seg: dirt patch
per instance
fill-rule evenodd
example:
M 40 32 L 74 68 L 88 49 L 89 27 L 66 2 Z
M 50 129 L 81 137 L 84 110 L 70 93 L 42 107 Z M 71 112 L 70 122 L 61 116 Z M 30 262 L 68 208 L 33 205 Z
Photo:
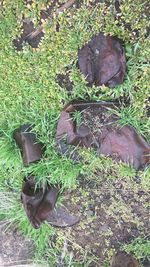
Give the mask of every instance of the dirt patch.
M 22 29 L 23 32 L 20 37 L 16 37 L 13 41 L 13 44 L 18 51 L 21 51 L 24 43 L 28 43 L 32 48 L 38 48 L 43 37 L 44 37 L 44 33 L 42 27 L 42 21 L 47 19 L 51 17 L 53 12 L 58 4 L 58 1 L 54 0 L 45 10 L 41 10 L 40 15 L 39 21 L 39 25 L 36 29 L 34 25 L 34 24 L 31 20 L 23 18 L 23 22 Z M 32 10 L 32 1 L 25 0 L 25 5 L 30 5 Z
M 31 33 L 35 31 L 34 23 L 32 21 L 28 20 L 27 20 L 23 22 L 23 24 L 22 28 L 23 32 L 20 37 L 17 37 L 17 38 L 13 40 L 13 44 L 19 52 L 20 51 L 21 51 L 23 47 L 24 42 L 25 43 L 28 43 L 33 48 L 38 48 L 39 45 L 42 37 L 44 37 L 44 33 L 43 32 L 39 32 L 34 38 L 29 38 L 31 37 Z
M 81 220 L 79 224 L 72 227 L 69 234 L 67 229 L 63 230 L 65 235 L 75 244 L 81 246 L 79 247 L 87 251 L 89 255 L 94 255 L 98 258 L 98 262 L 89 266 L 101 266 L 111 249 L 119 249 L 123 243 L 127 243 L 139 236 L 148 236 L 149 232 L 148 218 L 149 214 L 148 208 L 146 204 L 149 200 L 149 196 L 148 192 L 141 189 L 141 181 L 137 178 L 129 180 L 128 181 L 122 178 L 117 180 L 103 179 L 103 173 L 97 173 L 97 181 L 90 181 L 86 180 L 82 177 L 80 177 L 80 185 L 78 189 L 65 196 L 65 205 L 69 207 L 74 214 L 80 216 Z M 81 257 L 81 255 L 77 249 L 76 254 L 76 258 Z
M 60 87 L 67 90 L 69 95 L 71 95 L 72 89 L 73 91 L 73 83 L 71 81 L 68 73 L 64 74 L 58 74 L 56 80 L 56 81 L 59 85 Z
M 34 246 L 32 241 L 22 236 L 22 235 L 15 227 L 11 227 L 11 228 L 7 230 L 7 227 L 1 224 L 0 227 L 0 266 L 11 266 L 15 265 L 31 263 L 31 260 L 34 254 Z

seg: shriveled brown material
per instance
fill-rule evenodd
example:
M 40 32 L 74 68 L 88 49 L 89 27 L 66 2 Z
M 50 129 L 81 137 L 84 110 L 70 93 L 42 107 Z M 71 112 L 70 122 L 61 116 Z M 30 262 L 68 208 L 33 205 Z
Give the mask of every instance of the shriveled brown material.
M 28 177 L 23 186 L 21 196 L 24 208 L 30 222 L 34 228 L 39 228 L 42 223 L 45 219 L 46 220 L 50 213 L 54 208 L 58 195 L 58 189 L 54 187 L 50 187 L 46 186 L 42 188 L 43 187 L 36 187 L 35 179 L 34 176 L 29 176 L 31 177 Z
M 119 84 L 123 83 L 124 79 L 126 70 L 126 62 L 124 50 L 120 42 L 117 38 L 110 36 L 106 36 L 102 33 L 99 33 L 97 36 L 93 37 L 91 41 L 85 45 L 82 49 L 79 50 L 78 57 L 78 65 L 80 70 L 83 74 L 90 85 L 94 84 L 98 86 L 103 85 L 103 84 L 109 87 L 113 87 Z
M 69 210 L 66 209 L 68 208 L 62 207 L 57 207 L 56 209 L 52 211 L 47 219 L 48 223 L 56 227 L 61 227 L 61 228 L 65 227 L 69 227 L 72 226 L 80 221 L 80 218 L 78 216 L 71 214 Z
M 118 129 L 113 127 L 111 128 L 106 128 L 103 132 L 101 138 L 103 140 L 100 147 L 99 152 L 101 154 L 103 154 L 107 156 L 111 156 L 116 160 L 120 160 L 124 162 L 134 166 L 135 170 L 136 169 L 144 168 L 150 161 L 150 155 L 148 155 L 150 152 L 150 147 L 142 136 L 137 133 L 134 128 L 128 125 Z
M 122 127 L 117 124 L 119 118 L 115 115 L 109 114 L 108 110 L 111 108 L 114 109 L 117 103 L 105 102 L 99 102 L 95 103 L 76 103 L 67 105 L 62 112 L 59 119 L 57 127 L 56 139 L 57 147 L 63 146 L 62 151 L 59 147 L 59 152 L 66 153 L 67 149 L 67 146 L 72 145 L 77 146 L 77 145 L 88 148 L 92 147 L 96 149 L 99 155 L 111 156 L 113 158 L 117 161 L 122 161 L 133 166 L 137 170 L 146 167 L 150 162 L 150 146 L 142 136 L 136 132 L 136 131 L 132 126 L 128 125 Z M 81 111 L 81 117 L 82 117 L 80 125 L 77 125 L 76 121 L 73 120 L 72 113 L 76 111 Z
M 38 141 L 35 133 L 31 132 L 32 130 L 32 126 L 28 124 L 24 124 L 26 125 L 23 125 L 14 131 L 14 138 L 21 151 L 22 156 L 24 165 L 27 166 L 31 163 L 33 163 L 39 161 L 42 157 L 44 150 L 43 145 Z
M 138 262 L 132 255 L 129 255 L 124 252 L 119 252 L 113 257 L 111 267 L 140 267 L 140 266 Z
M 79 217 L 72 215 L 65 207 L 61 207 L 55 208 L 55 205 L 58 197 L 59 191 L 57 187 L 46 185 L 44 187 L 40 187 L 36 186 L 35 176 L 31 175 L 25 181 L 23 185 L 21 196 L 21 197 L 25 211 L 30 222 L 35 229 L 39 228 L 44 221 L 47 220 L 49 224 L 59 227 L 64 227 L 71 226 L 79 222 Z

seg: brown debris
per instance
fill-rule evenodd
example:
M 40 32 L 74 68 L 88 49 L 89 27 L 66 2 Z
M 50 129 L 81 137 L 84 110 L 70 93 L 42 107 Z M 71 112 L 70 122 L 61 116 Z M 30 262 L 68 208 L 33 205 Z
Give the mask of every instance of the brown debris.
M 34 175 L 31 175 L 25 179 L 22 190 L 21 197 L 25 211 L 30 222 L 34 228 L 39 228 L 42 223 L 46 220 L 54 226 L 64 227 L 73 225 L 79 221 L 79 218 L 69 213 L 69 212 L 65 207 L 61 207 L 54 209 L 57 199 L 59 191 L 57 187 L 46 185 L 43 187 L 38 187 L 36 183 Z M 41 159 L 43 152 L 43 147 L 41 143 L 37 143 L 36 135 L 31 132 L 33 126 L 26 124 L 15 130 L 14 135 L 16 142 L 21 150 L 24 164 L 26 166 Z
M 75 124 L 72 119 L 71 121 L 70 114 L 68 112 L 64 111 L 61 112 L 60 120 L 58 121 L 57 132 L 57 136 L 61 136 L 65 134 L 66 132 L 67 134 L 67 143 L 72 144 L 78 143 L 75 140 L 79 141 L 77 139 L 77 135 L 75 133 Z
M 21 196 L 22 202 L 27 215 L 30 222 L 34 228 L 39 228 L 44 221 L 47 220 L 49 224 L 59 227 L 66 227 L 71 226 L 79 222 L 79 217 L 73 215 L 64 207 L 55 207 L 59 192 L 59 189 L 56 187 L 47 185 L 43 187 L 38 187 L 36 186 L 35 177 L 31 174 L 26 180 L 23 186 Z
M 54 226 L 57 227 L 68 227 L 72 226 L 80 221 L 79 217 L 71 214 L 65 207 L 59 207 L 55 209 L 54 209 L 51 213 L 49 217 L 47 219 L 48 223 L 49 223 Z
M 125 75 L 126 69 L 126 63 L 125 54 L 122 46 L 120 42 L 117 38 L 110 36 L 105 36 L 104 33 L 99 33 L 97 36 L 93 37 L 91 41 L 84 46 L 83 48 L 79 50 L 78 57 L 78 65 L 80 70 L 83 74 L 90 85 L 94 84 L 98 86 L 103 85 L 103 84 L 109 87 L 114 87 L 119 84 L 123 83 Z
M 107 156 L 111 155 L 114 159 L 119 161 L 120 160 L 128 164 L 133 165 L 135 169 L 140 169 L 145 167 L 150 161 L 150 147 L 147 143 L 145 139 L 137 133 L 135 129 L 131 126 L 127 125 L 128 126 L 124 126 L 120 129 L 117 129 L 113 127 L 111 128 L 106 128 L 103 133 L 101 137 L 103 140 L 100 148 L 98 153 L 103 154 Z
M 44 150 L 43 145 L 37 141 L 37 139 L 35 133 L 31 132 L 32 128 L 32 126 L 28 124 L 24 124 L 26 125 L 23 125 L 19 128 L 14 131 L 14 138 L 21 151 L 23 160 L 24 166 L 28 166 L 31 162 L 32 163 L 39 161 L 42 157 Z
M 43 187 L 36 187 L 35 179 L 36 178 L 32 175 L 28 177 L 23 186 L 21 196 L 24 208 L 30 222 L 34 228 L 39 228 L 43 221 L 46 220 L 50 213 L 54 208 L 58 195 L 58 189 L 54 187 L 46 186 L 42 188 Z
M 146 167 L 150 162 L 150 146 L 142 136 L 138 134 L 132 126 L 128 125 L 122 127 L 117 125 L 117 121 L 119 118 L 115 115 L 108 115 L 108 109 L 114 109 L 117 103 L 105 102 L 99 102 L 95 103 L 78 103 L 68 104 L 63 110 L 60 116 L 57 127 L 56 140 L 57 145 L 61 146 L 64 139 L 65 139 L 66 145 L 82 146 L 87 148 L 92 147 L 96 149 L 99 155 L 111 156 L 113 158 L 117 161 L 122 161 L 133 166 L 137 170 Z M 74 121 L 72 115 L 76 111 L 81 111 L 81 121 L 80 125 L 76 125 L 76 121 Z
M 119 252 L 113 257 L 111 267 L 140 267 L 140 266 L 138 262 L 132 255 L 129 255 L 124 252 Z

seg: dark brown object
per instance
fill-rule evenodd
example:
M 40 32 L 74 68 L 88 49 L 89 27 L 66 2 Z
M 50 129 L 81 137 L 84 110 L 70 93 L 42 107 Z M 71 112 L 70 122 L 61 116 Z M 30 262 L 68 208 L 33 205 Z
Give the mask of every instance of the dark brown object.
M 117 121 L 119 118 L 115 115 L 108 115 L 108 109 L 115 109 L 115 106 L 118 106 L 118 103 L 104 102 L 99 102 L 95 103 L 78 103 L 68 104 L 64 109 L 61 114 L 57 127 L 56 139 L 57 147 L 62 147 L 62 152 L 60 148 L 57 151 L 66 153 L 67 149 L 67 146 L 71 145 L 78 146 L 76 145 L 87 147 L 87 148 L 91 147 L 96 148 L 98 154 L 102 154 L 106 156 L 111 156 L 117 161 L 122 161 L 133 166 L 136 170 L 143 168 L 150 163 L 150 146 L 142 136 L 138 134 L 132 126 L 128 125 L 122 127 L 117 125 Z M 88 120 L 86 125 L 83 118 L 80 125 L 76 125 L 76 121 L 74 121 L 72 115 L 74 111 L 81 111 L 81 116 L 84 117 L 84 113 L 87 113 L 88 115 Z M 96 123 L 95 128 L 93 127 L 94 121 L 97 116 L 98 122 Z M 88 113 L 87 112 L 88 108 L 89 109 Z M 92 125 L 92 128 L 89 126 Z
M 34 228 L 39 228 L 42 223 L 47 219 L 48 223 L 54 226 L 60 227 L 64 227 L 71 226 L 79 222 L 79 217 L 73 215 L 64 207 L 59 207 L 54 209 L 55 205 L 56 202 L 58 197 L 59 191 L 57 187 L 46 185 L 48 186 L 42 187 L 36 187 L 35 177 L 31 175 L 27 179 L 24 184 L 22 190 L 21 197 L 23 204 L 25 210 L 27 215 L 30 222 Z
M 30 176 L 25 182 L 22 189 L 22 192 L 21 196 L 24 208 L 30 222 L 34 228 L 39 228 L 42 223 L 47 219 L 50 213 L 54 208 L 58 195 L 58 189 L 54 187 L 46 186 L 42 188 L 40 187 L 36 187 L 34 176 Z
M 49 217 L 48 216 L 47 221 L 52 225 L 58 227 L 68 227 L 72 226 L 80 221 L 79 217 L 76 216 L 71 214 L 65 207 L 59 207 L 55 209 L 51 212 L 51 213 Z
M 32 130 L 32 126 L 28 124 L 24 124 L 26 125 L 23 125 L 19 128 L 15 130 L 14 134 L 14 138 L 21 151 L 24 165 L 27 166 L 31 163 L 33 163 L 39 161 L 42 157 L 44 151 L 43 146 L 42 144 L 38 142 L 36 137 L 35 133 L 31 132 Z
M 102 33 L 98 33 L 100 34 L 96 36 L 80 50 L 78 54 L 78 64 L 81 71 L 90 85 L 94 84 L 98 86 L 103 85 L 103 84 L 109 87 L 114 87 L 119 84 L 123 83 L 125 75 L 126 69 L 126 62 L 124 50 L 120 42 L 117 38 L 110 36 L 106 36 Z
M 116 160 L 120 161 L 120 160 L 126 163 L 134 166 L 134 168 L 138 170 L 138 169 L 143 168 L 149 163 L 150 163 L 150 147 L 146 141 L 142 136 L 138 134 L 134 128 L 128 125 L 118 129 L 115 127 L 110 128 L 106 128 L 103 132 L 101 136 L 102 142 L 99 151 L 100 154 L 103 154 L 107 156 L 111 156 Z
M 138 262 L 132 255 L 129 255 L 124 252 L 119 252 L 113 257 L 111 267 L 140 267 L 140 266 Z

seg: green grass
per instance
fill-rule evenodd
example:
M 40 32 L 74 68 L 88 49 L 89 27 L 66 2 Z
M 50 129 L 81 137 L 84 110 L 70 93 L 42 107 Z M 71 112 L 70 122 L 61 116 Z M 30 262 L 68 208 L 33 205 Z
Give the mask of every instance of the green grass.
M 78 186 L 78 173 L 84 174 L 89 180 L 96 179 L 96 174 L 97 169 L 101 171 L 107 179 L 117 179 L 119 175 L 125 178 L 135 176 L 135 170 L 123 164 L 116 165 L 112 160 L 102 157 L 98 159 L 93 151 L 81 151 L 85 159 L 81 164 L 74 165 L 71 160 L 62 157 L 57 154 L 54 147 L 55 141 L 56 124 L 61 110 L 64 104 L 73 99 L 79 98 L 87 100 L 112 100 L 121 97 L 130 97 L 130 106 L 121 108 L 118 112 L 121 124 L 131 124 L 150 141 L 150 121 L 147 116 L 146 110 L 149 94 L 150 66 L 149 58 L 150 52 L 150 41 L 146 34 L 150 22 L 146 12 L 149 1 L 142 1 L 122 0 L 120 19 L 115 19 L 116 13 L 113 2 L 108 8 L 104 3 L 91 8 L 89 1 L 85 1 L 81 8 L 77 10 L 73 8 L 53 19 L 48 20 L 44 25 L 45 31 L 45 36 L 40 47 L 36 51 L 27 45 L 25 45 L 22 52 L 16 52 L 12 44 L 12 40 L 20 31 L 20 21 L 23 15 L 32 18 L 37 24 L 41 5 L 45 5 L 45 1 L 34 1 L 31 9 L 26 7 L 23 0 L 17 0 L 11 1 L 5 0 L 3 9 L 0 15 L 2 22 L 0 26 L 0 98 L 1 102 L 0 109 L 0 187 L 1 197 L 4 201 L 0 206 L 0 215 L 2 219 L 18 225 L 22 231 L 36 242 L 36 248 L 35 259 L 41 259 L 45 255 L 51 267 L 55 265 L 64 245 L 64 240 L 62 236 L 58 237 L 55 249 L 49 244 L 49 236 L 53 237 L 56 233 L 55 229 L 45 224 L 37 231 L 30 226 L 22 208 L 19 197 L 23 177 L 32 172 L 37 176 L 37 182 L 47 181 L 53 184 L 60 183 L 65 190 Z M 117 36 L 123 40 L 126 52 L 128 69 L 126 78 L 123 84 L 113 89 L 104 86 L 98 87 L 88 87 L 84 78 L 76 67 L 78 48 L 82 47 L 92 36 L 100 31 Z M 27 168 L 23 167 L 21 156 L 12 136 L 15 129 L 25 123 L 33 123 L 40 140 L 46 145 L 45 157 L 38 163 Z M 57 74 L 64 73 L 68 65 L 70 79 L 74 85 L 71 97 L 64 89 L 60 87 L 56 81 Z M 73 255 L 68 252 L 64 258 L 67 266 L 90 266 L 88 256 L 83 257 L 80 264 L 74 261 Z M 147 189 L 150 184 L 150 168 L 138 173 L 142 180 L 142 187 Z M 147 251 L 145 248 L 142 253 L 143 258 L 147 256 Z M 141 255 L 136 245 L 136 256 Z M 57 22 L 60 26 L 60 31 L 56 32 Z M 130 30 L 124 25 L 130 23 Z M 138 29 L 138 37 L 133 33 Z M 77 113 L 78 123 L 80 123 L 80 117 Z M 131 246 L 129 251 L 133 251 Z
M 123 247 L 124 250 L 128 253 L 133 253 L 139 260 L 145 257 L 145 256 L 149 257 L 150 255 L 150 241 L 144 237 L 139 237 L 135 239 L 132 242 L 127 245 L 125 244 Z

